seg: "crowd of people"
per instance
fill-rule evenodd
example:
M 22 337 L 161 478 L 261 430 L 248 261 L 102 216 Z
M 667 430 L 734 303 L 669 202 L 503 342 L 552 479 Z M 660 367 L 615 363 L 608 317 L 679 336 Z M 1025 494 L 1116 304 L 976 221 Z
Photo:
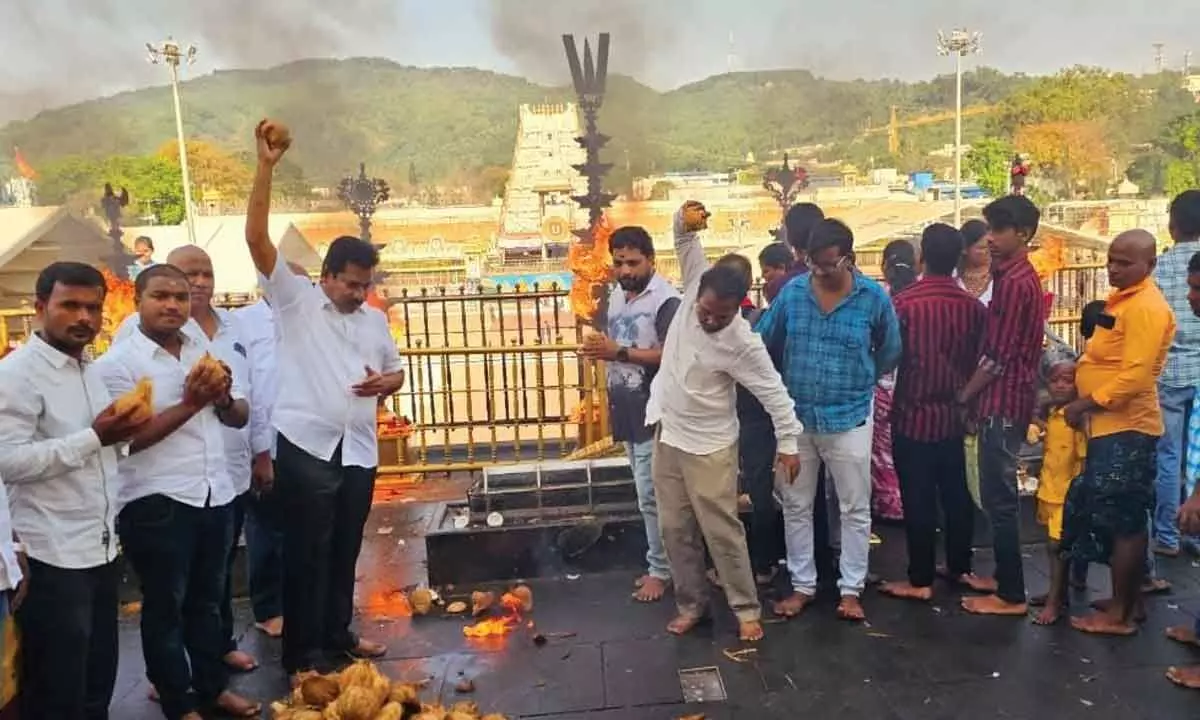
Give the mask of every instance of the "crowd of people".
M 739 254 L 708 263 L 699 239 L 710 217 L 701 203 L 685 203 L 673 221 L 683 292 L 655 272 L 655 245 L 642 227 L 620 227 L 611 237 L 615 282 L 601 331 L 584 337 L 581 354 L 606 361 L 614 438 L 625 444 L 647 535 L 646 570 L 631 592 L 639 602 L 658 602 L 671 590 L 678 612 L 666 630 L 682 635 L 710 617 L 713 588 L 721 588 L 747 642 L 762 638 L 760 590 L 784 574 L 788 588 L 771 611 L 788 618 L 807 610 L 837 556 L 838 618 L 864 621 L 873 516 L 905 523 L 909 577 L 880 584 L 884 596 L 929 602 L 938 576 L 971 592 L 961 604 L 971 614 L 1024 616 L 1035 603 L 1037 623 L 1055 623 L 1089 562 L 1112 568 L 1113 596 L 1070 622 L 1081 631 L 1119 635 L 1134 633 L 1145 614 L 1142 593 L 1162 590 L 1154 556 L 1177 554 L 1200 534 L 1200 495 L 1179 468 L 1200 443 L 1200 318 L 1200 191 L 1189 191 L 1170 205 L 1173 248 L 1157 259 L 1152 235 L 1132 230 L 1113 240 L 1107 263 L 1113 294 L 1086 313 L 1084 355 L 1046 340 L 1042 288 L 1027 256 L 1040 222 L 1037 208 L 1023 196 L 1001 197 L 961 229 L 938 223 L 926 228 L 918 245 L 892 244 L 885 252 L 883 285 L 856 267 L 853 232 L 809 203 L 791 208 L 781 234 L 758 258 L 766 307 L 748 299 L 754 268 Z M 355 571 L 378 465 L 376 406 L 405 382 L 385 316 L 364 304 L 379 258 L 371 244 L 348 236 L 331 243 L 317 284 L 281 256 L 267 232 L 273 170 L 288 148 L 266 120 L 256 128 L 257 168 L 247 211 L 246 240 L 264 292 L 261 302 L 231 313 L 213 306 L 214 262 L 195 245 L 177 249 L 161 264 L 139 262 L 135 283 L 137 309 L 94 363 L 86 353 L 102 326 L 106 284 L 99 269 L 69 260 L 48 265 L 36 283 L 37 333 L 0 363 L 0 587 L 22 633 L 20 712 L 24 720 L 106 719 L 118 668 L 118 544 L 141 586 L 141 647 L 154 696 L 168 720 L 194 720 L 211 711 L 233 717 L 256 717 L 261 705 L 228 690 L 229 674 L 255 670 L 258 660 L 238 648 L 231 603 L 234 548 L 244 531 L 255 626 L 282 639 L 282 666 L 291 677 L 388 652 L 352 629 Z M 1047 597 L 1026 599 L 1019 532 L 1016 451 L 1031 434 L 1046 445 L 1037 515 L 1047 526 L 1054 579 Z M 972 542 L 977 505 L 992 525 L 995 576 L 974 573 Z M 1200 668 L 1171 669 L 1175 682 L 1200 688 Z M 1168 636 L 1196 646 L 1200 627 L 1174 627 Z M 938 526 L 944 528 L 946 566 L 935 562 Z
M 634 599 L 654 603 L 673 585 L 677 616 L 666 629 L 680 635 L 710 616 L 709 588 L 720 586 L 747 642 L 762 637 L 760 593 L 784 567 L 788 589 L 771 610 L 786 619 L 798 615 L 816 600 L 820 572 L 837 556 L 838 618 L 863 622 L 873 519 L 903 522 L 909 560 L 908 578 L 878 583 L 883 596 L 929 603 L 939 576 L 963 594 L 965 612 L 993 616 L 1027 616 L 1043 626 L 1063 619 L 1070 585 L 1085 586 L 1089 563 L 1110 566 L 1113 594 L 1069 621 L 1080 632 L 1131 635 L 1145 618 L 1143 594 L 1170 590 L 1155 568 L 1155 556 L 1177 556 L 1200 533 L 1200 495 L 1184 461 L 1200 467 L 1200 413 L 1193 413 L 1200 378 L 1200 191 L 1187 191 L 1169 205 L 1172 248 L 1159 258 L 1154 235 L 1138 229 L 1117 236 L 1108 251 L 1109 296 L 1084 311 L 1082 356 L 1050 332 L 1044 290 L 1028 255 L 1041 221 L 1037 207 L 1021 194 L 996 199 L 960 229 L 938 222 L 924 229 L 918 245 L 897 240 L 883 250 L 883 285 L 857 268 L 852 230 L 807 202 L 791 207 L 782 229 L 785 241 L 768 245 L 758 257 L 765 308 L 748 297 L 754 273 L 747 259 L 732 253 L 709 263 L 698 240 L 709 215 L 701 203 L 686 203 L 674 217 L 675 248 L 682 272 L 682 294 L 656 274 L 654 242 L 642 227 L 620 227 L 610 238 L 615 278 L 601 332 L 586 336 L 580 352 L 606 362 L 614 439 L 625 443 L 647 532 L 647 572 L 635 581 Z M 1036 518 L 1046 527 L 1051 586 L 1047 595 L 1027 597 L 1021 541 L 1018 454 L 1026 442 L 1044 445 Z M 977 508 L 990 524 L 994 567 L 990 577 L 975 573 L 973 545 Z M 1172 668 L 1169 677 L 1179 684 L 1200 688 L 1200 669 Z M 1178 627 L 1168 637 L 1197 646 L 1197 628 Z M 945 565 L 936 561 L 938 528 L 943 530 Z

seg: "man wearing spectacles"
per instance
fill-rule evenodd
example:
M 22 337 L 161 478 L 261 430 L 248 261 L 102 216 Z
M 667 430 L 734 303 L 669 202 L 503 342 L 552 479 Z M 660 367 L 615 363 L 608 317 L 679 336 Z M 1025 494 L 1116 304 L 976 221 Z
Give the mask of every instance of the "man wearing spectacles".
M 873 433 L 871 407 L 876 380 L 895 368 L 901 351 L 898 321 L 884 288 L 855 269 L 853 258 L 853 233 L 843 222 L 826 218 L 815 225 L 810 233 L 806 263 L 810 270 L 787 284 L 756 325 L 770 351 L 783 353 L 783 376 L 805 430 L 799 442 L 800 470 L 794 481 L 778 484 L 784 519 L 793 594 L 775 606 L 776 613 L 788 618 L 800 614 L 816 595 L 817 575 L 813 544 L 813 511 L 820 462 L 825 463 L 839 499 L 841 524 L 840 591 L 842 598 L 836 613 L 843 619 L 860 622 L 866 618 L 859 597 L 866 583 L 871 525 L 871 446 Z

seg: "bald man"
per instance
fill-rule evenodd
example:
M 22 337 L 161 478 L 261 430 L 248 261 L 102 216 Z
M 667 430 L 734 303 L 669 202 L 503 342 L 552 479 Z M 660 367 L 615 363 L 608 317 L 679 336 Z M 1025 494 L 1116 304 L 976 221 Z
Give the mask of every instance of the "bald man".
M 1108 251 L 1108 276 L 1113 289 L 1078 366 L 1076 377 L 1077 398 L 1064 409 L 1069 423 L 1089 433 L 1085 471 L 1073 483 L 1067 495 L 1061 546 L 1064 555 L 1072 560 L 1110 564 L 1114 597 L 1092 614 L 1072 618 L 1071 625 L 1082 632 L 1125 636 L 1136 632 L 1138 619 L 1145 614 L 1140 591 L 1146 572 L 1147 523 L 1155 502 L 1156 448 L 1164 426 L 1156 385 L 1177 327 L 1173 312 L 1151 276 L 1156 263 L 1156 238 L 1144 230 L 1130 230 L 1116 237 Z
M 249 344 L 251 362 L 250 373 L 250 400 L 252 408 L 258 408 L 264 413 L 265 423 L 260 432 L 252 432 L 251 443 L 254 458 L 252 468 L 253 485 L 261 491 L 251 495 L 246 504 L 245 524 L 248 582 L 256 628 L 270 637 L 281 637 L 283 629 L 282 606 L 282 527 L 278 516 L 277 497 L 273 492 L 275 433 L 270 421 L 279 385 L 276 356 L 279 334 L 276 314 L 265 296 L 255 303 L 232 312 L 241 325 Z M 287 262 L 287 268 L 296 276 L 309 278 L 307 270 L 296 262 Z

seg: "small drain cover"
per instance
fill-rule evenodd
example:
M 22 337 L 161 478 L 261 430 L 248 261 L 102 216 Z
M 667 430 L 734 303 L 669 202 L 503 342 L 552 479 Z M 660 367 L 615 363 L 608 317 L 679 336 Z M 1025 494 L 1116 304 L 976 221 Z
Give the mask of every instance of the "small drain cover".
M 679 674 L 683 698 L 686 703 L 723 702 L 728 698 L 719 669 L 715 667 L 702 667 L 698 668 L 680 669 Z

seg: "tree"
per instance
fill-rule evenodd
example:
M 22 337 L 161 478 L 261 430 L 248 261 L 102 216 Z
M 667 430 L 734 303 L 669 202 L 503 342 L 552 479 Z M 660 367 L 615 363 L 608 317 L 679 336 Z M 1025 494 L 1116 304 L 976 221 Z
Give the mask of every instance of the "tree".
M 190 180 L 193 187 L 201 192 L 216 192 L 227 198 L 241 198 L 247 194 L 253 178 L 253 168 L 241 159 L 208 142 L 201 140 L 190 140 L 186 142 Z M 179 167 L 178 144 L 172 140 L 160 146 L 157 155 L 177 168 Z
M 41 167 L 38 189 L 43 202 L 50 204 L 69 204 L 79 209 L 98 209 L 104 183 L 111 183 L 115 189 L 125 188 L 130 193 L 131 201 L 126 213 L 143 217 L 153 216 L 153 221 L 164 224 L 175 224 L 181 222 L 184 216 L 182 186 L 178 168 L 158 157 L 119 156 L 100 159 L 81 156 L 70 156 Z
M 1010 186 L 1010 177 L 1011 164 L 1014 153 L 1011 143 L 999 137 L 989 136 L 972 143 L 971 149 L 964 159 L 964 168 L 969 175 L 974 177 L 977 183 L 991 195 L 997 197 L 1007 194 Z
M 420 181 L 415 164 L 416 163 L 410 160 L 408 170 L 408 183 L 411 188 L 415 188 L 419 187 Z
M 1019 151 L 1029 155 L 1039 171 L 1057 179 L 1070 197 L 1082 186 L 1088 188 L 1095 195 L 1103 195 L 1111 179 L 1113 161 L 1105 139 L 1104 127 L 1097 121 L 1076 121 L 1072 122 L 1047 122 L 1021 128 L 1016 135 L 1015 144 Z
M 1164 191 L 1168 197 L 1173 197 L 1186 190 L 1193 189 L 1199 186 L 1197 167 L 1196 163 L 1178 159 L 1171 159 L 1166 164 L 1164 176 Z
M 674 184 L 667 181 L 661 180 L 654 183 L 650 192 L 649 200 L 669 200 L 671 191 L 675 188 Z

